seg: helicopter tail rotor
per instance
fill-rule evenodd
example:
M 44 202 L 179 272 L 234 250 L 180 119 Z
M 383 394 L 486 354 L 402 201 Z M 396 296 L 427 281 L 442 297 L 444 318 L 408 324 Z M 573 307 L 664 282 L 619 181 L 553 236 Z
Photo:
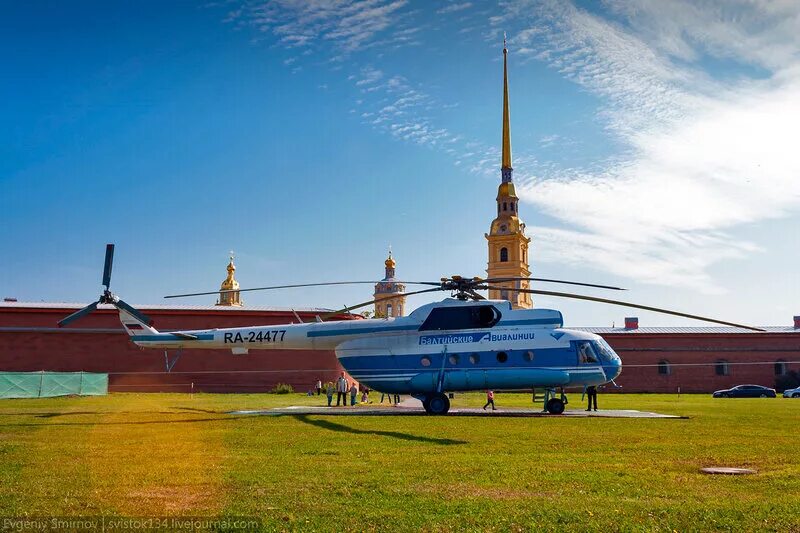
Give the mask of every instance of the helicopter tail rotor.
M 123 310 L 145 324 L 152 324 L 151 319 L 114 295 L 110 290 L 111 277 L 115 244 L 109 243 L 106 247 L 102 284 L 105 288 L 98 300 L 71 314 L 58 322 L 58 327 L 63 327 L 80 318 L 96 310 L 99 304 L 110 304 L 119 309 Z

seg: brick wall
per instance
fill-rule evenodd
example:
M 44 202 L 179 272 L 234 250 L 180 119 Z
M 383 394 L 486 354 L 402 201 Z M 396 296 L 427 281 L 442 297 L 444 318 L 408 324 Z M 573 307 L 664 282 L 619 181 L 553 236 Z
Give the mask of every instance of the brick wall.
M 109 373 L 109 386 L 111 391 L 190 391 L 193 382 L 195 392 L 258 392 L 271 389 L 278 382 L 289 383 L 298 391 L 309 390 L 318 379 L 335 381 L 342 369 L 333 351 L 251 351 L 246 355 L 232 355 L 231 350 L 184 350 L 171 372 L 166 373 L 164 350 L 142 349 L 134 345 L 121 328 L 116 310 L 99 310 L 62 329 L 56 329 L 56 322 L 75 309 L 25 308 L 0 307 L 0 370 L 7 371 L 85 371 Z M 256 311 L 154 310 L 142 309 L 160 330 L 263 325 L 287 323 L 297 320 L 291 312 Z M 314 321 L 314 313 L 299 313 L 303 321 Z M 18 331 L 24 328 L 35 328 L 39 331 Z M 176 354 L 169 351 L 169 358 L 174 358 Z
M 774 363 L 778 361 L 800 361 L 800 334 L 793 333 L 723 334 L 687 334 L 683 333 L 663 334 L 626 333 L 622 334 L 602 334 L 623 360 L 623 372 L 616 382 L 623 387 L 622 392 L 676 392 L 679 386 L 682 392 L 709 392 L 742 384 L 757 384 L 775 388 L 776 375 Z M 717 376 L 714 364 L 720 360 L 728 361 L 729 376 Z M 670 362 L 670 375 L 659 375 L 657 365 L 662 359 Z M 800 370 L 800 363 L 787 363 L 787 370 Z

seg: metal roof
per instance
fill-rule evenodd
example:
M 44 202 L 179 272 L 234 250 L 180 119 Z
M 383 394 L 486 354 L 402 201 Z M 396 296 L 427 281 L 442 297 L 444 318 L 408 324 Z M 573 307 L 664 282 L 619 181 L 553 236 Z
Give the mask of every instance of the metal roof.
M 177 305 L 155 304 L 131 304 L 135 308 L 141 310 L 175 310 L 232 312 L 236 313 L 245 312 L 282 312 L 289 313 L 293 312 L 326 313 L 334 310 L 325 308 L 293 307 L 251 306 L 238 307 L 234 306 L 199 305 Z M 79 309 L 85 307 L 89 303 L 59 302 L 14 302 L 0 301 L 0 308 L 30 308 L 53 309 Z M 97 309 L 114 310 L 113 306 L 109 304 L 100 304 Z
M 741 328 L 730 327 L 642 327 L 633 329 L 605 327 L 571 327 L 565 326 L 565 329 L 573 329 L 598 334 L 626 334 L 630 335 L 643 334 L 757 334 L 757 332 Z M 791 325 L 786 326 L 755 326 L 765 330 L 769 333 L 800 333 L 800 329 L 796 329 Z

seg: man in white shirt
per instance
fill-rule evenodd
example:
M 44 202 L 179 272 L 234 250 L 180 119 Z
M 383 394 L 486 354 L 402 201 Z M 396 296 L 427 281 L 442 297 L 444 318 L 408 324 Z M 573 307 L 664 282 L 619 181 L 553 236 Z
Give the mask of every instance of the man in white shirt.
M 336 388 L 337 392 L 337 406 L 340 406 L 340 403 L 343 403 L 346 407 L 347 403 L 347 394 L 349 387 L 347 379 L 345 378 L 345 374 L 343 371 L 338 379 Z

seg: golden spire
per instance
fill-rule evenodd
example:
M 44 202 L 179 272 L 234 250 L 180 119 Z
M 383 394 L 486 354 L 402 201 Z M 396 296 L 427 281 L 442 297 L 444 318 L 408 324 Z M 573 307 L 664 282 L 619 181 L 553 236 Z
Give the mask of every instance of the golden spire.
M 396 263 L 392 256 L 392 253 L 391 246 L 389 246 L 388 255 L 388 257 L 385 262 L 385 265 L 387 269 L 389 268 L 394 269 L 396 265 Z
M 502 169 L 512 169 L 512 163 L 510 133 L 510 118 L 509 105 L 508 82 L 507 56 L 508 52 L 506 44 L 505 32 L 504 34 L 503 52 L 504 70 L 503 109 L 502 152 Z

